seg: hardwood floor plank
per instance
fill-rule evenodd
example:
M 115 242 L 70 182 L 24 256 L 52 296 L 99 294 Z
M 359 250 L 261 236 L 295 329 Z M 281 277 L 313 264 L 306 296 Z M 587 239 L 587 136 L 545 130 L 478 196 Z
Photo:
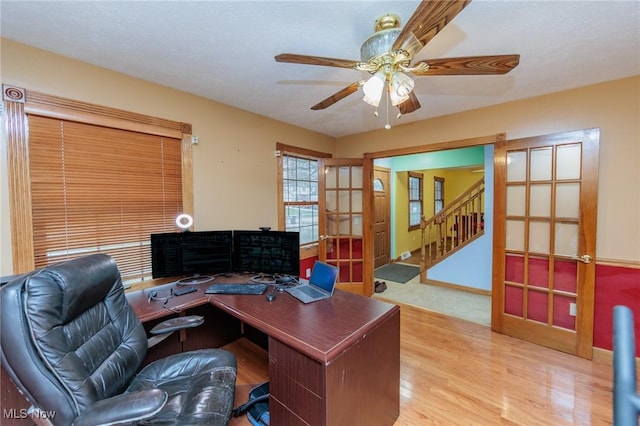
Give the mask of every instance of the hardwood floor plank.
M 268 353 L 257 345 L 243 338 L 223 347 L 236 355 L 238 369 L 237 369 L 236 392 L 234 404 L 234 408 L 239 406 L 248 400 L 248 395 L 252 388 L 267 381 L 268 381 Z M 233 416 L 227 426 L 251 426 L 251 424 L 247 419 L 245 415 L 235 418 Z
M 598 425 L 611 424 L 612 373 L 611 366 L 597 363 L 492 332 L 488 327 L 409 306 L 401 305 L 401 368 L 402 382 L 401 413 L 396 425 L 428 424 L 451 425 L 495 425 L 499 424 L 536 425 Z
M 612 369 L 610 365 L 586 360 L 567 354 L 492 332 L 488 327 L 406 305 L 401 305 L 401 356 L 400 415 L 394 426 L 451 425 L 524 425 L 528 426 L 565 425 L 612 425 Z M 250 388 L 268 379 L 268 356 L 266 352 L 242 338 L 227 347 L 237 355 L 239 368 L 236 406 L 245 402 Z M 232 419 L 230 426 L 243 426 L 251 424 L 243 417 Z M 363 401 L 363 408 L 376 402 L 373 395 L 371 401 Z

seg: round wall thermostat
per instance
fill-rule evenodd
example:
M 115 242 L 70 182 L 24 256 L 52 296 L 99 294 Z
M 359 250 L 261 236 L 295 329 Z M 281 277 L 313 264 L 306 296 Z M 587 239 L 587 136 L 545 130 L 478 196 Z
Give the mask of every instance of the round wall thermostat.
M 175 222 L 177 226 L 183 230 L 187 230 L 189 228 L 193 225 L 193 218 L 188 214 L 181 214 L 176 217 L 176 221 Z

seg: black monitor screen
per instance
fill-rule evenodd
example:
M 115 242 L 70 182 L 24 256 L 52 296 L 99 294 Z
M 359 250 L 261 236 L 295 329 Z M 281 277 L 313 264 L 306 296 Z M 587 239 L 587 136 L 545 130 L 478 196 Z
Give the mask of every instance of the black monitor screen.
M 234 270 L 240 272 L 249 272 L 298 276 L 300 267 L 299 252 L 299 232 L 273 231 L 263 231 L 234 231 Z
M 233 235 L 232 231 L 201 231 L 197 232 L 151 234 L 151 240 L 152 278 L 224 273 L 232 271 L 232 249 Z

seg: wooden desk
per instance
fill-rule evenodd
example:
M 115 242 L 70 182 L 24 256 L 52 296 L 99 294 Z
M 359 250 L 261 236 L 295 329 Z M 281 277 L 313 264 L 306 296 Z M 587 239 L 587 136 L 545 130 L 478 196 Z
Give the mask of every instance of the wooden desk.
M 393 425 L 399 414 L 400 332 L 400 310 L 398 306 L 339 290 L 330 299 L 305 305 L 285 292 L 278 292 L 276 299 L 269 303 L 263 295 L 204 295 L 206 285 L 201 285 L 198 292 L 170 299 L 163 308 L 161 302 L 147 302 L 148 289 L 128 294 L 128 298 L 142 321 L 152 321 L 174 313 L 169 309 L 190 311 L 208 304 L 209 310 L 222 312 L 268 335 L 271 424 L 275 426 L 316 425 L 338 426 L 365 425 Z M 236 326 L 227 327 L 228 321 L 220 321 L 216 324 L 208 320 L 204 328 L 209 335 L 223 335 L 214 339 L 220 341 L 231 338 L 238 332 Z M 163 286 L 155 288 L 161 295 L 169 290 Z

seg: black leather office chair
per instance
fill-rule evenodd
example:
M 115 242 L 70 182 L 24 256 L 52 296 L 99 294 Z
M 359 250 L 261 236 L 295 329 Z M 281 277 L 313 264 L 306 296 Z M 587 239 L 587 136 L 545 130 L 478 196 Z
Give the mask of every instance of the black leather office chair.
M 126 298 L 117 264 L 109 256 L 97 254 L 51 266 L 26 275 L 2 287 L 0 296 L 1 342 L 2 366 L 34 407 L 32 418 L 55 417 L 48 419 L 55 425 L 139 424 L 186 425 L 227 425 L 232 411 L 235 393 L 236 361 L 234 355 L 224 349 L 209 349 L 177 354 L 151 363 L 136 374 L 144 359 L 147 349 L 147 337 L 143 327 Z

